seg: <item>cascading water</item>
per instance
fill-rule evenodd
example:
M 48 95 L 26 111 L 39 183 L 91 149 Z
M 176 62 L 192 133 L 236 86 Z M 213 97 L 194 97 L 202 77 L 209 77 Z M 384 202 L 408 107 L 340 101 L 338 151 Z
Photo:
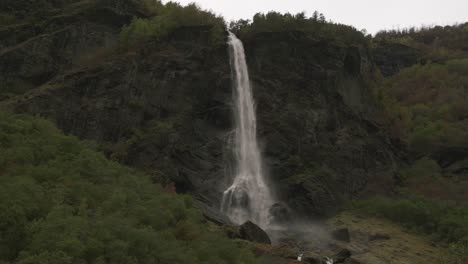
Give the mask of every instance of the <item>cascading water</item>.
M 235 161 L 234 176 L 232 185 L 224 191 L 221 210 L 236 224 L 241 224 L 248 220 L 250 220 L 262 227 L 268 226 L 268 211 L 273 203 L 272 196 L 262 171 L 262 159 L 257 140 L 256 129 L 256 121 L 255 108 L 243 44 L 233 33 L 229 32 L 229 41 L 228 39 L 233 86 L 233 99 L 235 107 L 234 111 L 235 121 L 235 133 L 233 143 Z

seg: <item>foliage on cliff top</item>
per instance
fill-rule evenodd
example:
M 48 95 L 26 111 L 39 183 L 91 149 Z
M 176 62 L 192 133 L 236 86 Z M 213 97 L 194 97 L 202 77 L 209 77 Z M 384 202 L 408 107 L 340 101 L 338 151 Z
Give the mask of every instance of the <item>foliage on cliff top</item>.
M 166 192 L 160 187 L 151 183 L 149 177 L 107 160 L 103 155 L 92 150 L 83 143 L 72 137 L 62 135 L 55 127 L 45 120 L 0 112 L 0 217 L 0 263 L 96 263 L 257 263 L 249 249 L 239 247 L 205 223 L 199 212 L 192 205 L 192 200 L 188 197 Z
M 128 45 L 137 42 L 149 39 L 157 39 L 164 38 L 174 30 L 181 27 L 206 26 L 210 27 L 211 41 L 215 44 L 224 40 L 223 34 L 225 26 L 225 22 L 223 18 L 211 12 L 202 9 L 195 4 L 191 4 L 184 6 L 174 2 L 170 2 L 164 5 L 160 4 L 154 16 L 150 18 L 134 18 L 130 24 L 123 27 L 121 33 L 121 39 L 124 45 Z
M 272 11 L 265 14 L 263 13 L 257 13 L 253 18 L 253 20 L 241 20 L 235 21 L 230 24 L 230 29 L 243 38 L 246 38 L 260 32 L 302 31 L 300 32 L 310 33 L 316 36 L 341 40 L 349 44 L 360 44 L 367 43 L 367 39 L 364 31 L 359 31 L 351 26 L 331 22 L 326 20 L 325 16 L 315 11 L 311 17 L 307 17 L 304 13 L 292 14 L 288 13 L 284 14 Z

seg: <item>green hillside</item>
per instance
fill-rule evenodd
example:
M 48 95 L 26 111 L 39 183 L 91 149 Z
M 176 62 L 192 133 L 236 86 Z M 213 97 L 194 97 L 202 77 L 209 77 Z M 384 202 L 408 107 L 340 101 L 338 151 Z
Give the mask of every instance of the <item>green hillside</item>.
M 249 249 L 238 246 L 204 221 L 199 211 L 193 208 L 191 197 L 177 195 L 152 183 L 149 177 L 110 161 L 90 148 L 90 143 L 81 142 L 75 138 L 61 134 L 51 123 L 42 119 L 0 112 L 0 205 L 0 263 L 43 264 L 93 263 L 97 264 L 114 263 L 258 263 Z

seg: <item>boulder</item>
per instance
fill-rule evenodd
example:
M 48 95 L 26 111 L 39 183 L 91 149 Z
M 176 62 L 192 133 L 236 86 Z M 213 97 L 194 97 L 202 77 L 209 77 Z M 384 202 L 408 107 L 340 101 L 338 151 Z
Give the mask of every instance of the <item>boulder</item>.
M 332 231 L 332 237 L 336 240 L 346 242 L 350 242 L 350 238 L 349 231 L 347 228 L 340 228 L 338 229 L 334 229 L 336 230 Z
M 250 221 L 246 222 L 240 226 L 239 230 L 240 236 L 242 239 L 254 242 L 266 244 L 271 244 L 271 241 L 267 233 L 257 225 Z

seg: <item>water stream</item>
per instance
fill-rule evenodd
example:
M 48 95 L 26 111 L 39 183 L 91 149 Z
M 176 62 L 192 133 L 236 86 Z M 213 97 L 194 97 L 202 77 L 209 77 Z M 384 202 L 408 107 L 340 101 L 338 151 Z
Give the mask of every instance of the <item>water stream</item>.
M 233 33 L 229 32 L 229 38 L 228 42 L 233 86 L 233 93 L 235 129 L 234 140 L 232 140 L 235 160 L 234 173 L 232 180 L 232 184 L 223 192 L 222 206 L 222 210 L 235 224 L 241 224 L 248 220 L 250 220 L 264 228 L 268 226 L 268 212 L 273 203 L 272 196 L 263 173 L 262 164 L 262 159 L 257 140 L 257 135 L 255 107 L 249 76 L 243 44 Z

